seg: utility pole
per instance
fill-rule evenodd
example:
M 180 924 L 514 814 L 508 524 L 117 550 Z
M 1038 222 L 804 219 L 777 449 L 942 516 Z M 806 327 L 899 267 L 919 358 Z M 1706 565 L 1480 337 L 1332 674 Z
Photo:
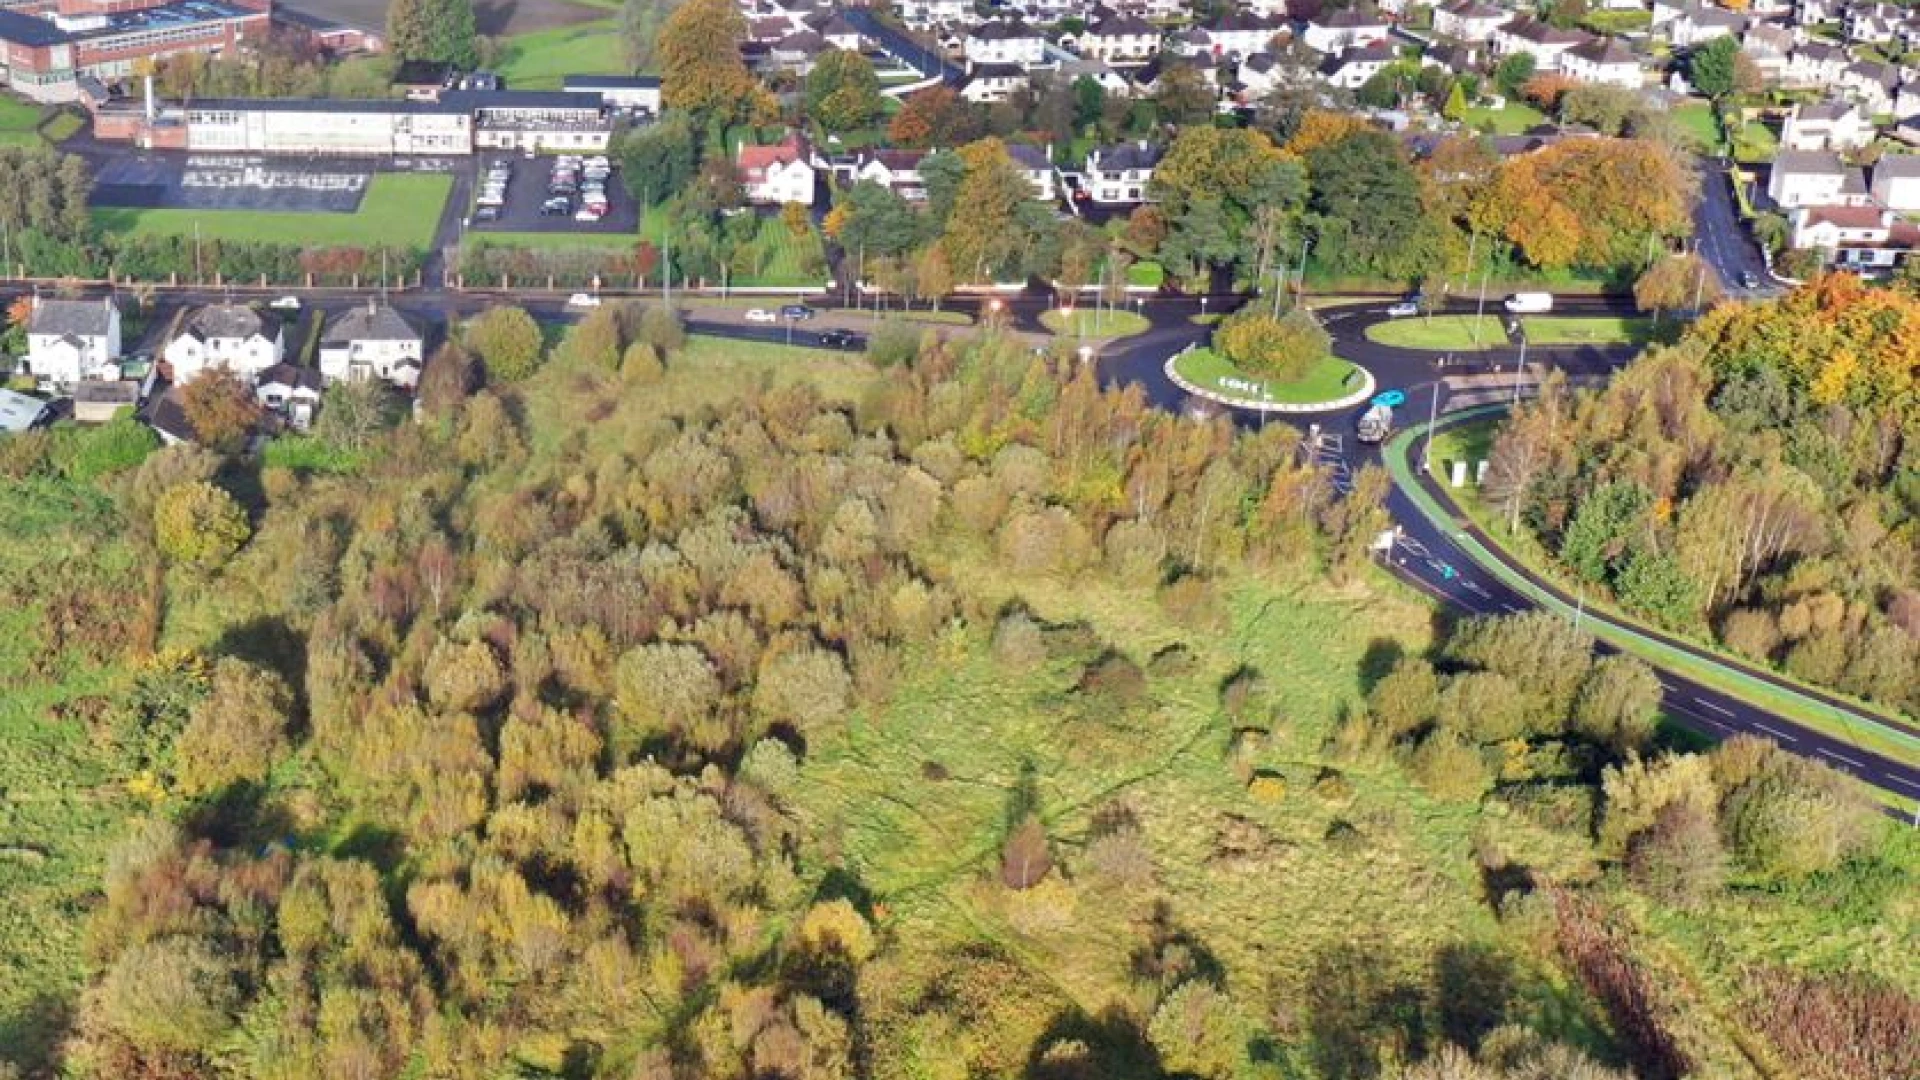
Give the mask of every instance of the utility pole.
M 1487 287 L 1490 276 L 1490 267 L 1483 274 L 1483 278 L 1479 293 L 1473 330 L 1473 339 L 1476 345 L 1478 344 L 1481 321 L 1484 316 L 1484 309 Z
M 1435 379 L 1431 385 L 1430 410 L 1430 418 L 1423 438 L 1422 455 L 1422 471 L 1430 471 L 1431 465 L 1430 453 L 1435 424 L 1437 420 L 1437 405 L 1442 386 L 1441 380 Z
M 1699 264 L 1697 272 L 1696 288 L 1693 305 L 1693 313 L 1696 319 L 1699 316 L 1703 294 L 1706 271 L 1706 262 L 1698 256 L 1696 250 L 1696 258 Z
M 1514 370 L 1513 391 L 1513 404 L 1517 406 L 1520 400 L 1521 392 L 1521 382 L 1524 369 L 1528 340 L 1524 325 L 1522 322 L 1520 336 L 1520 349 Z

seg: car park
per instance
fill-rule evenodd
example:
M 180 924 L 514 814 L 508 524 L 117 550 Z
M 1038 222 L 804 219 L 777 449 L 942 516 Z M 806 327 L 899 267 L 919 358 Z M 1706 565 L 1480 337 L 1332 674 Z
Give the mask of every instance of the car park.
M 813 309 L 804 305 L 796 304 L 782 306 L 779 313 L 782 318 L 797 321 L 804 321 L 812 319 L 816 313 Z
M 754 308 L 745 312 L 746 321 L 754 323 L 772 323 L 777 321 L 777 317 L 773 312 L 760 308 Z

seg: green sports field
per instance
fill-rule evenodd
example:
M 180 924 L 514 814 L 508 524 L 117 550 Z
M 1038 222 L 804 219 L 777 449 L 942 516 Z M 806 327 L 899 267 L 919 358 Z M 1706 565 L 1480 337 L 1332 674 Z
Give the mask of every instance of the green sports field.
M 197 228 L 202 239 L 262 242 L 319 246 L 365 246 L 386 245 L 424 249 L 432 244 L 436 227 L 452 188 L 452 177 L 444 175 L 386 173 L 374 175 L 359 209 L 351 214 L 316 212 L 102 208 L 92 210 L 95 223 L 105 233 L 141 236 L 192 236 Z

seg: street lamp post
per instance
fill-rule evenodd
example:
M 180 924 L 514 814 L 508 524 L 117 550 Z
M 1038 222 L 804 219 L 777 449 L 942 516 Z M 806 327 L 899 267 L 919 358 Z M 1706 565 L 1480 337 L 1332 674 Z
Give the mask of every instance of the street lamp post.
M 1431 383 L 1430 410 L 1429 422 L 1425 430 L 1422 445 L 1422 472 L 1431 472 L 1431 459 L 1430 454 L 1435 422 L 1437 422 L 1437 405 L 1442 387 L 1442 380 L 1436 379 Z
M 1513 386 L 1513 404 L 1517 405 L 1520 401 L 1521 391 L 1521 381 L 1525 362 L 1528 340 L 1525 329 L 1524 322 L 1522 322 L 1520 336 L 1520 350 L 1515 364 Z

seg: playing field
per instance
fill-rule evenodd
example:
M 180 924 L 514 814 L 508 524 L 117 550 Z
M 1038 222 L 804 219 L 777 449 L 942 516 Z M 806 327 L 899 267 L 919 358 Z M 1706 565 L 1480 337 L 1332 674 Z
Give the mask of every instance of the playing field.
M 92 211 L 96 225 L 106 233 L 142 236 L 190 236 L 196 233 L 203 239 L 263 242 L 319 246 L 396 246 L 422 249 L 430 246 L 453 183 L 450 175 L 382 173 L 373 177 L 357 211 L 350 214 L 271 211 L 97 208 Z

